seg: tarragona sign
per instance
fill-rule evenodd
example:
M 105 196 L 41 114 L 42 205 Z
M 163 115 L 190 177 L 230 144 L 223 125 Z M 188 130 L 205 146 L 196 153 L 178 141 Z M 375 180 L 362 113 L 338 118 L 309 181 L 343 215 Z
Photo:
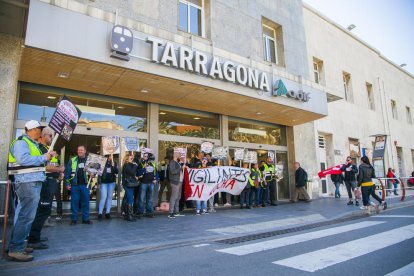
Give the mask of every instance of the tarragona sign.
M 266 92 L 270 92 L 274 96 L 284 96 L 304 102 L 308 102 L 310 98 L 310 94 L 303 91 L 288 90 L 281 79 L 277 80 L 273 84 L 269 82 L 268 74 L 240 64 L 236 64 L 228 60 L 222 61 L 217 56 L 211 56 L 196 50 L 180 45 L 177 51 L 172 42 L 166 42 L 158 38 L 148 36 L 145 41 L 151 45 L 151 61 L 156 63 L 181 69 L 186 71 L 237 84 Z M 112 57 L 128 61 L 130 60 L 129 54 L 131 53 L 133 46 L 133 32 L 124 26 L 116 25 L 112 28 L 111 37 L 111 41 Z

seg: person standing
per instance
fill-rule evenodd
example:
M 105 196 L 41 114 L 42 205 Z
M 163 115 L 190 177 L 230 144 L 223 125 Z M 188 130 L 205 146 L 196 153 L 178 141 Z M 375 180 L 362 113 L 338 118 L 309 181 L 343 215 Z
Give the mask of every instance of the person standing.
M 261 190 L 262 176 L 262 172 L 259 170 L 258 165 L 257 163 L 253 164 L 252 167 L 251 171 L 252 171 L 251 177 L 254 183 L 254 188 L 252 192 L 253 194 L 254 192 L 255 203 L 254 207 L 259 207 L 261 203 Z
M 264 180 L 265 184 L 268 188 L 270 200 L 270 205 L 275 206 L 277 206 L 277 198 L 276 181 L 275 172 L 276 174 L 274 162 L 273 158 L 269 156 L 266 161 L 260 168 L 260 170 L 264 176 Z M 263 206 L 264 202 L 262 202 Z
M 158 172 L 159 177 L 160 187 L 158 194 L 158 205 L 159 207 L 162 201 L 162 196 L 166 188 L 167 190 L 166 200 L 169 202 L 171 197 L 171 188 L 169 178 L 169 172 L 168 167 L 169 161 L 167 157 L 166 157 L 164 161 L 160 164 L 159 169 L 159 174 Z
M 108 158 L 102 175 L 98 177 L 98 182 L 100 189 L 100 199 L 98 211 L 98 220 L 101 220 L 102 218 L 103 209 L 106 202 L 106 209 L 105 218 L 110 220 L 110 212 L 112 201 L 112 197 L 116 184 L 116 179 L 118 172 L 118 167 L 117 163 L 113 159 L 112 153 Z
M 154 155 L 151 153 L 145 153 L 141 162 L 138 168 L 138 175 L 141 181 L 140 188 L 140 200 L 138 208 L 138 217 L 144 214 L 144 202 L 146 202 L 146 216 L 151 217 L 149 218 L 154 218 L 154 214 L 152 200 L 155 185 L 157 181 L 157 174 L 156 165 L 154 161 Z
M 138 179 L 137 175 L 138 169 L 138 165 L 134 161 L 134 154 L 127 154 L 124 160 L 122 170 L 122 184 L 125 191 L 126 203 L 127 205 L 125 209 L 125 214 L 124 218 L 128 221 L 134 221 L 133 214 L 134 194 L 134 190 L 138 185 Z
M 375 186 L 372 180 L 372 178 L 376 178 L 374 169 L 370 163 L 368 157 L 364 156 L 361 159 L 362 163 L 359 167 L 359 172 L 357 177 L 358 187 L 361 187 L 362 198 L 363 200 L 363 204 L 366 208 L 366 214 L 370 215 L 370 207 L 372 204 L 375 208 L 377 214 L 380 212 L 378 204 L 376 204 L 370 201 L 370 196 L 375 188 Z
M 253 179 L 255 178 L 253 175 L 253 171 L 251 171 L 251 173 L 248 178 L 248 180 L 245 187 L 241 193 L 240 196 L 240 208 L 243 209 L 243 206 L 245 202 L 246 204 L 246 209 L 251 209 L 252 199 L 252 194 L 253 196 L 252 189 L 255 187 Z M 248 168 L 249 165 L 247 163 L 243 163 L 243 168 Z
M 306 202 L 311 202 L 310 198 L 305 188 L 308 178 L 307 172 L 302 168 L 299 162 L 295 162 L 294 165 L 296 169 L 295 176 L 295 189 L 294 193 L 293 198 L 290 202 L 296 202 L 298 198 L 299 195 L 304 198 Z
M 42 185 L 39 203 L 37 209 L 35 218 L 32 224 L 28 240 L 28 247 L 35 249 L 47 249 L 48 245 L 46 244 L 47 238 L 41 238 L 41 231 L 51 213 L 53 197 L 57 188 L 58 179 L 61 179 L 64 171 L 64 166 L 59 166 L 59 162 L 56 157 L 52 157 L 50 161 L 47 162 L 46 169 L 46 179 Z M 37 141 L 39 144 L 39 148 L 43 154 L 48 152 L 53 139 L 53 131 L 48 126 L 41 131 L 41 137 Z
M 345 164 L 341 167 L 341 171 L 345 172 L 344 173 L 344 180 L 348 195 L 350 201 L 346 204 L 349 205 L 354 205 L 353 201 L 352 200 L 353 196 L 352 194 L 354 191 L 356 187 L 356 174 L 358 173 L 358 169 L 356 165 L 353 164 L 353 161 L 349 155 L 346 159 L 346 164 Z M 355 205 L 359 207 L 359 202 L 355 199 Z
M 179 203 L 181 198 L 183 181 L 183 169 L 179 162 L 178 162 L 174 158 L 173 154 L 171 154 L 170 159 L 168 166 L 168 170 L 171 188 L 171 195 L 169 205 L 169 214 L 168 218 L 174 218 L 177 216 L 182 216 L 179 212 Z
M 196 200 L 196 215 L 204 214 L 208 214 L 207 207 L 207 201 L 205 200 Z M 208 161 L 207 158 L 202 158 L 202 162 L 200 168 L 200 169 L 204 169 L 207 168 Z M 211 197 L 214 198 L 214 196 Z
M 340 185 L 343 184 L 344 177 L 343 177 L 342 173 L 338 174 L 331 174 L 331 179 L 335 187 L 335 198 L 339 198 L 341 197 L 340 192 Z
M 77 156 L 70 159 L 65 168 L 64 182 L 66 186 L 66 189 L 71 191 L 71 221 L 70 225 L 77 225 L 79 204 L 80 202 L 82 213 L 82 224 L 92 224 L 92 222 L 89 218 L 90 189 L 87 185 L 89 178 L 94 176 L 92 175 L 88 175 L 85 169 L 86 159 L 87 161 L 86 147 L 83 145 L 79 145 L 77 148 Z
M 16 219 L 12 230 L 8 256 L 13 261 L 27 262 L 33 260 L 33 256 L 27 252 L 34 250 L 26 247 L 25 239 L 29 234 L 33 221 L 35 217 L 40 197 L 42 183 L 45 179 L 45 163 L 50 160 L 54 156 L 56 156 L 56 152 L 53 151 L 42 154 L 36 141 L 40 138 L 42 127 L 38 121 L 30 120 L 25 125 L 25 134 L 11 142 L 8 160 L 8 174 L 14 177 L 14 189 L 18 202 L 15 213 Z

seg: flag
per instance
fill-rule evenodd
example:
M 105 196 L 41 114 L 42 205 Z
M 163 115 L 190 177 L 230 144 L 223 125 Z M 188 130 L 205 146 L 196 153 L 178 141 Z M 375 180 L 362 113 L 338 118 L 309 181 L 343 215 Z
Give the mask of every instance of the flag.
M 183 184 L 184 190 L 185 200 L 187 200 L 192 194 L 192 190 L 190 184 L 189 173 L 187 167 L 184 170 Z
M 341 168 L 343 165 L 344 164 L 340 164 L 335 166 L 322 171 L 318 172 L 318 176 L 321 178 L 323 178 L 327 175 L 332 174 L 340 174 L 342 173 Z

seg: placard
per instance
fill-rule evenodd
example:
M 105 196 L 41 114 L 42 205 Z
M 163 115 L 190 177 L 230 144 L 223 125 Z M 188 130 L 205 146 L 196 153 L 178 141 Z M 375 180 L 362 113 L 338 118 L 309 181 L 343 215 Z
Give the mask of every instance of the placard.
M 186 164 L 187 150 L 187 148 L 174 148 L 174 160 L 178 161 L 177 160 L 179 159 L 181 163 Z
M 209 142 L 203 142 L 201 145 L 201 152 L 207 153 L 211 153 L 213 149 L 214 146 L 213 143 Z
M 124 140 L 124 147 L 126 151 L 139 151 L 139 139 L 136 137 L 125 137 Z
M 118 154 L 120 153 L 120 142 L 119 144 L 120 139 L 119 136 L 105 136 L 107 137 L 102 137 L 102 145 L 103 155 Z
M 274 162 L 275 158 L 275 153 L 272 151 L 268 151 L 268 158 L 271 158 Z
M 239 161 L 239 160 L 243 160 L 244 158 L 245 153 L 245 149 L 241 148 L 236 148 L 234 151 L 234 160 Z
M 107 159 L 107 157 L 91 153 L 89 153 L 85 164 L 85 171 L 96 176 L 98 175 L 101 176 L 104 170 Z
M 228 147 L 223 147 L 219 146 L 221 147 L 214 147 L 212 151 L 212 159 L 214 159 L 223 160 L 227 158 L 228 154 Z
M 253 164 L 257 163 L 258 158 L 257 157 L 257 152 L 255 151 L 246 151 L 243 159 L 243 162 Z
M 79 119 L 82 113 L 79 109 L 64 96 L 63 95 L 58 103 L 49 123 L 49 127 L 50 127 L 66 141 L 70 141 L 70 140 L 75 129 Z
M 141 158 L 143 158 L 144 154 L 147 153 L 153 153 L 152 149 L 148 148 L 141 148 Z

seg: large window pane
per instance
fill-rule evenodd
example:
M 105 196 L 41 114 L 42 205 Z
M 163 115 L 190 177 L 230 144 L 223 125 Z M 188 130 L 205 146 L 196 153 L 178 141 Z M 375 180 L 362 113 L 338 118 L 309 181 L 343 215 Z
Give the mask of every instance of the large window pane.
M 190 32 L 193 34 L 200 36 L 202 35 L 201 28 L 201 10 L 192 6 L 190 8 Z
M 88 127 L 95 128 L 100 128 L 146 132 L 147 128 L 147 109 L 146 104 L 136 103 L 117 103 L 116 99 L 100 100 L 91 99 L 86 97 L 65 95 L 82 110 L 82 114 L 78 124 Z M 38 120 L 42 122 L 49 122 L 61 95 L 60 94 L 46 93 L 23 90 L 20 93 L 18 111 L 18 120 Z
M 276 59 L 275 46 L 275 42 L 273 40 L 269 39 L 269 43 L 268 46 L 269 44 L 270 56 L 271 62 L 276 63 Z
M 179 5 L 179 29 L 186 32 L 188 31 L 188 5 L 180 2 Z
M 254 121 L 237 118 L 230 118 L 229 121 L 229 141 L 263 144 L 274 145 L 286 146 L 286 128 L 282 126 L 270 124 Z
M 164 134 L 204 138 L 215 139 L 220 139 L 219 122 L 219 115 L 197 111 L 164 106 L 160 106 L 159 119 L 159 133 Z

